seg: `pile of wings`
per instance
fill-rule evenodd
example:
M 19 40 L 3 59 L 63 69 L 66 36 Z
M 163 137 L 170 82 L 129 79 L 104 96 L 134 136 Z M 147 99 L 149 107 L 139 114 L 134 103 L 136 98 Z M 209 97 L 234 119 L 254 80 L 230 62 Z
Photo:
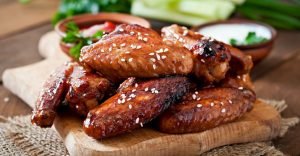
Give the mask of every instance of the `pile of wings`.
M 144 126 L 151 121 L 156 129 L 162 132 L 175 134 L 200 132 L 237 119 L 251 109 L 256 98 L 249 75 L 252 65 L 251 57 L 245 55 L 237 49 L 211 38 L 205 37 L 184 27 L 173 25 L 163 28 L 160 34 L 151 29 L 135 25 L 120 24 L 112 33 L 105 36 L 96 43 L 82 48 L 81 55 L 79 61 L 68 62 L 56 70 L 45 83 L 37 101 L 32 117 L 32 123 L 42 127 L 50 127 L 53 123 L 58 110 L 63 104 L 84 118 L 83 127 L 86 134 L 97 139 L 109 137 L 128 132 Z

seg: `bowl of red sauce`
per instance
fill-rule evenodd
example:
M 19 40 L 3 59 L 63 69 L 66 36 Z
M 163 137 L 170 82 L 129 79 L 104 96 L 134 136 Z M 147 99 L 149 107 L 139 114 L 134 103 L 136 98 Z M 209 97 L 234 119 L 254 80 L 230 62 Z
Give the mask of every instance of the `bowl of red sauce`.
M 113 31 L 120 24 L 137 24 L 149 28 L 151 27 L 150 23 L 146 20 L 142 18 L 126 14 L 116 13 L 101 13 L 97 14 L 86 14 L 74 16 L 70 18 L 65 19 L 56 24 L 55 30 L 61 37 L 60 46 L 63 52 L 69 56 L 74 59 L 78 59 L 80 52 L 81 47 L 97 42 L 103 35 L 108 34 Z

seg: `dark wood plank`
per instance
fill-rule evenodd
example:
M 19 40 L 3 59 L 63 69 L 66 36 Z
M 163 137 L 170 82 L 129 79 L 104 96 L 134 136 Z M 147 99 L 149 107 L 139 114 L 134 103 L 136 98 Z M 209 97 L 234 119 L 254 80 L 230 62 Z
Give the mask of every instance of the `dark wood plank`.
M 300 43 L 299 45 L 300 37 L 300 31 L 289 31 L 281 30 L 279 31 L 278 32 L 278 36 L 274 44 L 274 47 L 272 51 L 268 57 L 257 65 L 254 69 L 251 76 L 255 80 L 271 71 L 295 55 L 300 49 Z
M 40 25 L 43 23 L 49 23 L 49 19 L 50 20 L 57 9 L 59 2 L 59 0 L 33 0 L 28 4 L 24 4 L 24 5 L 18 2 L 18 0 L 1 0 L 0 3 L 0 18 L 1 22 L 0 27 L 0 38 L 3 38 L 9 36 L 7 35 L 18 33 L 22 31 L 27 30 L 38 25 Z
M 300 117 L 300 105 L 299 101 L 300 89 L 300 74 L 299 70 L 300 64 L 300 54 L 291 59 L 277 68 L 277 69 L 272 71 L 266 75 L 258 79 L 255 83 L 257 94 L 260 97 L 264 98 L 282 100 L 286 100 L 288 107 L 283 113 L 283 117 L 292 117 L 296 116 Z M 293 155 L 300 155 L 300 123 L 295 127 L 290 129 L 288 133 L 282 138 L 276 139 L 274 142 L 276 146 L 284 152 Z M 300 49 L 298 52 L 300 53 Z
M 0 88 L 0 115 L 3 116 L 7 117 L 10 116 L 23 115 L 30 114 L 32 110 L 29 106 L 20 99 L 14 95 L 8 90 L 1 85 Z
M 43 58 L 39 55 L 38 50 L 38 42 L 41 36 L 45 33 L 51 30 L 52 30 L 52 26 L 49 24 L 47 25 L 46 25 L 30 31 L 0 40 L 1 53 L 0 62 L 0 75 L 2 75 L 3 71 L 8 68 L 16 67 L 33 63 L 39 61 Z M 0 81 L 2 78 L 1 76 Z

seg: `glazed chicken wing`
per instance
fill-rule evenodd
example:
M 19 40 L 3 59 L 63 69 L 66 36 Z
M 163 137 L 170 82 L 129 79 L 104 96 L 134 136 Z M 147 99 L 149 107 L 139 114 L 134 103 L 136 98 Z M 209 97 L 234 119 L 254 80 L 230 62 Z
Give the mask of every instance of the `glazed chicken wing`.
M 197 90 L 188 94 L 183 98 L 182 102 L 173 105 L 168 109 L 159 117 L 158 122 L 158 126 L 160 131 L 168 133 L 186 133 L 199 132 L 216 127 L 218 125 L 230 122 L 240 117 L 252 108 L 254 102 L 256 98 L 254 92 L 247 90 L 241 90 L 234 88 L 224 88 L 220 87 L 218 88 L 209 88 Z
M 131 131 L 134 129 L 141 127 L 156 117 L 178 99 L 182 97 L 187 91 L 189 86 L 189 82 L 188 78 L 184 77 L 167 77 L 165 78 L 159 78 L 148 80 L 136 81 L 131 78 L 124 82 L 126 85 L 121 85 L 122 87 L 117 94 L 113 96 L 106 101 L 102 104 L 90 111 L 86 119 L 85 119 L 83 128 L 86 133 L 94 138 L 99 139 L 113 136 L 127 132 Z
M 161 36 L 153 30 L 136 25 L 128 25 L 122 24 L 115 31 L 101 39 L 101 40 L 94 44 L 83 48 L 81 54 L 80 61 L 96 70 L 112 81 L 118 81 L 130 77 L 148 78 L 169 75 L 195 75 L 199 79 L 208 82 L 217 82 L 224 78 L 229 67 L 230 55 L 228 50 L 223 43 L 212 40 L 202 40 L 193 45 L 190 49 L 188 49 L 177 43 L 163 41 Z
M 200 50 L 197 45 L 202 45 L 203 48 L 209 49 L 211 44 L 214 45 L 216 45 L 216 49 L 212 48 L 214 50 L 212 51 L 224 50 L 227 52 L 229 52 L 231 56 L 230 65 L 233 71 L 237 72 L 237 74 L 242 74 L 249 73 L 253 65 L 251 57 L 244 54 L 239 50 L 229 45 L 214 40 L 214 39 L 206 37 L 196 32 L 191 31 L 186 28 L 187 27 L 182 27 L 174 24 L 174 25 L 169 26 L 162 29 L 162 36 L 164 41 L 167 42 L 171 42 L 177 45 L 181 45 L 192 51 L 196 54 L 200 52 L 197 51 L 203 51 L 201 47 Z M 221 57 L 223 57 L 227 56 L 227 53 L 222 53 Z M 205 43 L 206 42 L 211 43 L 210 44 L 203 44 L 203 42 Z M 214 72 L 212 72 L 212 75 L 214 75 Z M 223 69 L 221 66 L 220 64 L 220 68 Z M 206 50 L 208 52 L 210 51 Z M 198 69 L 193 69 L 196 70 Z M 224 74 L 223 77 L 224 79 Z M 205 49 L 204 50 L 205 53 Z
M 35 110 L 33 112 L 32 119 L 32 123 L 42 127 L 49 127 L 52 125 L 56 115 L 56 111 L 61 104 L 64 99 L 72 110 L 82 116 L 86 116 L 89 110 L 97 106 L 98 104 L 111 89 L 111 85 L 108 80 L 94 73 L 90 70 L 81 66 L 77 63 L 69 62 L 56 70 L 48 79 L 45 83 L 37 101 Z
M 101 73 L 107 78 L 115 82 L 131 77 L 148 78 L 169 75 L 187 75 L 192 71 L 193 65 L 192 54 L 185 48 L 170 44 L 164 44 L 160 35 L 152 29 L 146 28 L 136 25 L 130 25 L 122 24 L 113 32 L 104 37 L 96 43 L 83 48 L 80 57 L 80 61 Z

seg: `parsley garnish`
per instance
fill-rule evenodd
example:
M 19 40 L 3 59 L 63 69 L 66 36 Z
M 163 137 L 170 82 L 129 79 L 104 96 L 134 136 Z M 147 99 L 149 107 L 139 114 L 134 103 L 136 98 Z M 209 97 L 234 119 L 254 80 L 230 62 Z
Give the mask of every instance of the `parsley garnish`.
M 259 36 L 257 36 L 255 32 L 249 32 L 244 40 L 245 41 L 240 42 L 235 39 L 231 38 L 229 42 L 230 42 L 230 44 L 234 46 L 245 45 L 251 45 L 259 43 L 266 42 L 267 40 L 266 38 Z
M 69 22 L 66 26 L 67 31 L 66 32 L 66 36 L 62 38 L 62 41 L 66 43 L 70 43 L 74 44 L 73 48 L 72 46 L 69 53 L 73 58 L 78 59 L 80 55 L 81 49 L 84 46 L 92 44 L 94 40 L 100 40 L 103 35 L 103 31 L 98 31 L 93 35 L 90 37 L 83 37 L 78 26 L 73 22 Z

